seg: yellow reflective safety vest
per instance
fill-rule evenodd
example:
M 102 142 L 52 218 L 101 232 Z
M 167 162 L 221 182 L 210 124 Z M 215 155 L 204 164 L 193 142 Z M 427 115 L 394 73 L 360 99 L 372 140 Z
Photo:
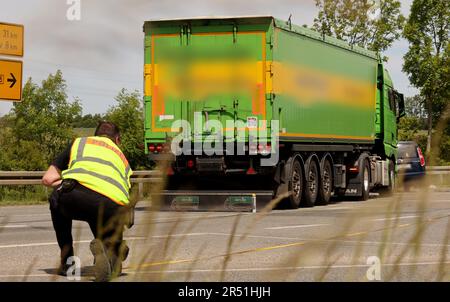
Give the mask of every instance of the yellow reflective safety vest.
M 75 179 L 82 185 L 107 197 L 121 205 L 129 205 L 130 178 L 132 171 L 126 158 L 118 146 L 111 140 L 105 137 L 94 136 L 88 137 L 77 138 L 72 145 L 70 156 L 69 169 L 62 171 L 62 179 Z

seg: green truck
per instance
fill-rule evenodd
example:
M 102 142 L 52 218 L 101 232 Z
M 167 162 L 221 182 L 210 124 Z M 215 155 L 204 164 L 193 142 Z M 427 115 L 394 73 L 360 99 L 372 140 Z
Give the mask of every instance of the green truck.
M 151 160 L 169 162 L 167 172 L 172 179 L 185 179 L 199 175 L 227 179 L 239 177 L 244 185 L 256 179 L 273 191 L 273 197 L 283 197 L 284 204 L 293 208 L 328 203 L 332 195 L 345 195 L 367 200 L 370 190 L 392 191 L 395 185 L 397 146 L 397 123 L 404 114 L 404 96 L 395 90 L 393 83 L 378 54 L 342 41 L 270 16 L 260 16 L 147 21 L 144 25 L 144 77 L 145 141 L 146 151 Z

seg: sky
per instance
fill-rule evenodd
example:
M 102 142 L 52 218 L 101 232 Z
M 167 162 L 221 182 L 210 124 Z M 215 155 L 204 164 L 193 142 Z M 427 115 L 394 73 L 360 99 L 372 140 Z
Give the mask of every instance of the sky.
M 80 0 L 81 6 L 80 20 L 68 21 L 67 14 L 71 0 L 17 0 L 11 1 L 1 0 L 0 22 L 23 24 L 25 29 L 23 78 L 25 82 L 30 76 L 35 83 L 39 83 L 60 68 L 67 83 L 69 100 L 80 99 L 83 107 L 83 114 L 92 113 L 104 113 L 111 106 L 115 104 L 114 98 L 121 89 L 136 90 L 142 93 L 143 81 L 143 36 L 142 27 L 145 20 L 210 16 L 270 15 L 285 20 L 292 14 L 292 22 L 299 25 L 312 25 L 317 10 L 313 0 L 135 0 Z M 385 54 L 390 58 L 387 67 L 398 90 L 408 96 L 414 96 L 418 91 L 411 86 L 407 77 L 402 71 L 402 58 L 408 48 L 408 43 L 404 39 L 397 41 Z M 0 101 L 0 116 L 8 113 L 12 106 L 11 102 Z M 412 0 L 402 0 L 402 14 L 408 16 Z

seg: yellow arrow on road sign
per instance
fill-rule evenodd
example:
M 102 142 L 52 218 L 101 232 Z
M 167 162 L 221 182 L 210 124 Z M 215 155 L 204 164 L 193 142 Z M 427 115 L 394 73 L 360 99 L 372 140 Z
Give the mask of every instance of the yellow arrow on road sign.
M 0 60 L 0 99 L 15 101 L 20 101 L 22 96 L 22 62 L 20 61 Z
M 0 54 L 2 55 L 23 56 L 24 49 L 23 45 L 24 37 L 24 26 L 16 24 L 0 23 Z

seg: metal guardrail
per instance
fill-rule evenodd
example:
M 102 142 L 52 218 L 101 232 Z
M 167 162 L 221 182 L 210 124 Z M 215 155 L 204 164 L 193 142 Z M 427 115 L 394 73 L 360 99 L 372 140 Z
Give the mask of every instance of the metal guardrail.
M 38 185 L 42 184 L 41 180 L 45 172 L 46 171 L 0 171 L 0 185 Z M 134 171 L 130 181 L 133 183 L 150 183 L 157 182 L 162 180 L 160 171 Z
M 41 185 L 41 179 L 46 171 L 0 171 L 0 185 Z M 146 170 L 144 171 L 134 171 L 130 181 L 133 183 L 152 183 L 157 182 L 162 180 L 161 176 L 162 176 L 161 172 L 153 170 Z M 426 166 L 426 173 L 433 175 L 450 174 L 450 166 Z
M 41 180 L 45 172 L 46 171 L 0 171 L 0 186 L 32 185 L 40 185 L 42 184 Z M 158 171 L 134 171 L 130 181 L 138 184 L 138 193 L 139 197 L 143 196 L 144 183 L 156 183 L 162 181 L 162 174 Z
M 0 171 L 0 185 L 8 186 L 11 185 L 41 185 L 41 179 L 46 171 Z M 130 181 L 133 183 L 138 183 L 140 188 L 139 187 L 140 192 L 144 183 L 154 183 L 158 182 L 162 180 L 162 176 L 161 172 L 157 171 L 145 170 L 147 171 L 134 171 Z M 447 174 L 450 174 L 450 166 L 426 166 L 426 173 L 430 175 L 442 175 L 442 177 Z
M 430 176 L 434 184 L 442 186 L 448 186 L 450 182 L 449 179 L 450 170 L 450 166 L 427 166 L 426 169 L 426 174 Z
M 450 166 L 427 166 L 426 169 L 426 173 L 429 174 L 433 175 L 444 174 L 449 174 L 450 172 Z

